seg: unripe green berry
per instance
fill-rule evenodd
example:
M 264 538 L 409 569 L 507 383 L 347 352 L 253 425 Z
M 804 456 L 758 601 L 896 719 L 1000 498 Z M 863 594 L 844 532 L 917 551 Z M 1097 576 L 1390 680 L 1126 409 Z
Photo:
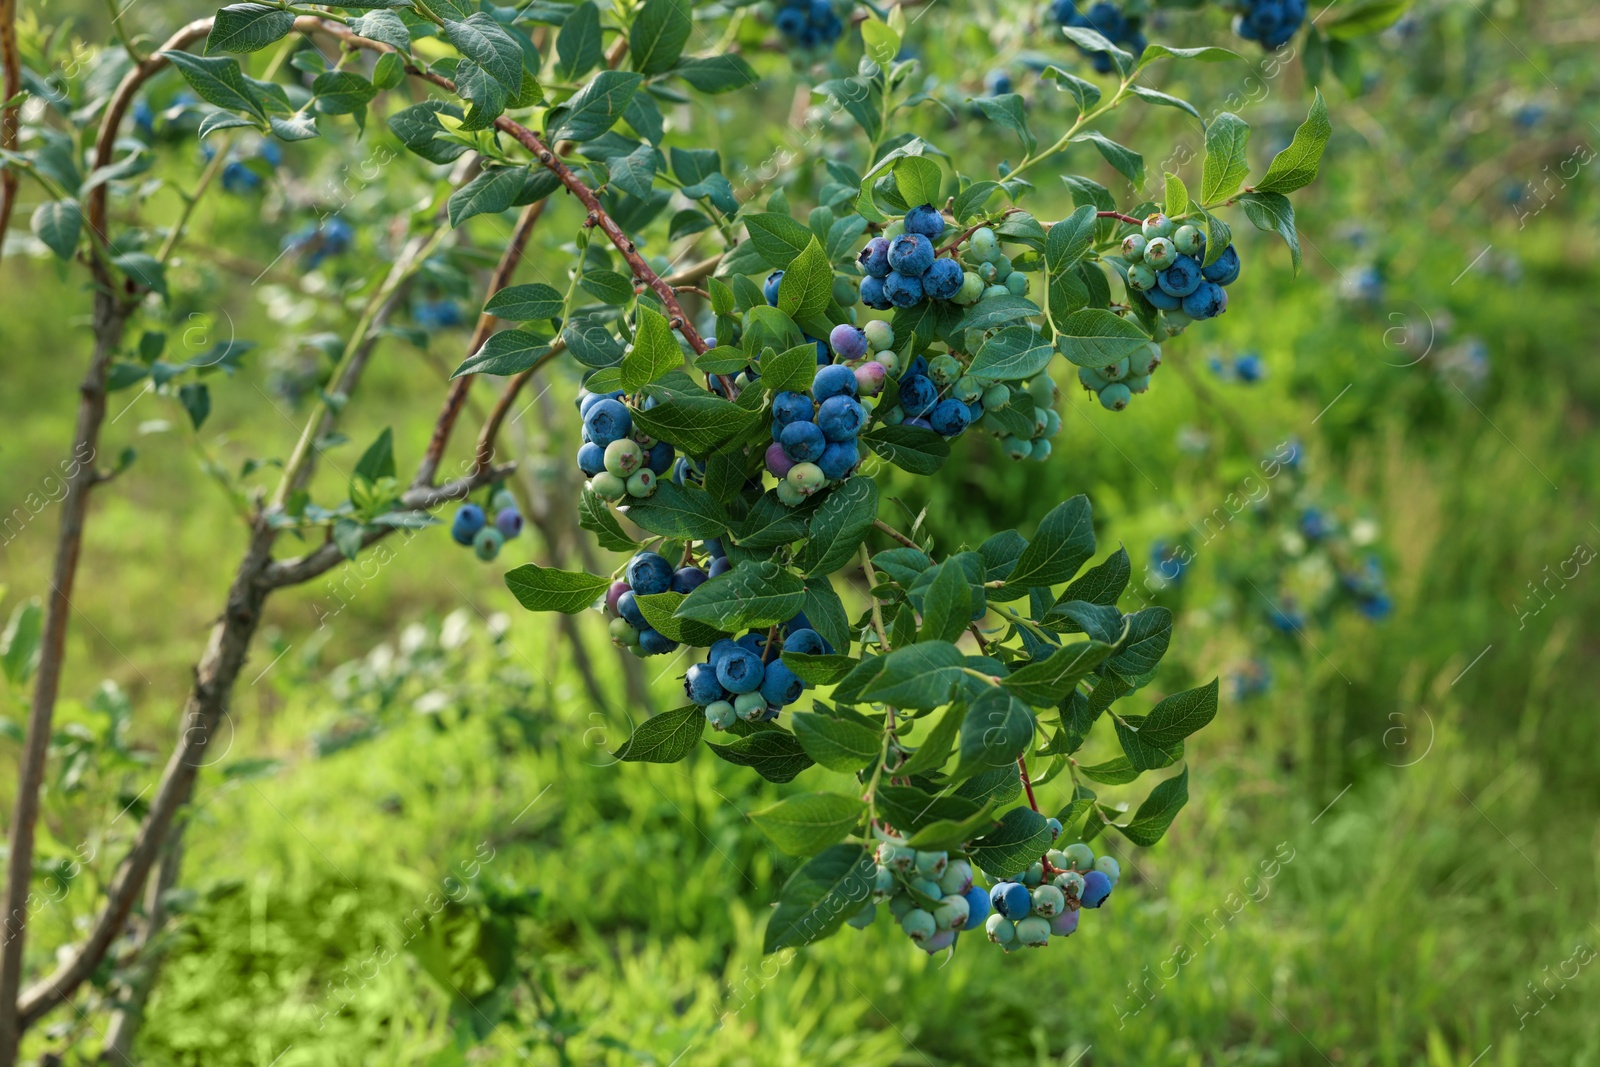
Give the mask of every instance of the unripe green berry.
M 1141 228 L 1142 235 L 1148 239 L 1171 237 L 1176 225 L 1164 214 L 1157 212 L 1146 217 Z
M 1032 915 L 1021 920 L 1016 925 L 1016 940 L 1025 946 L 1037 948 L 1047 946 L 1050 936 L 1049 920 L 1036 915 Z
M 590 479 L 589 487 L 598 495 L 605 499 L 612 501 L 620 500 L 627 495 L 627 486 L 625 480 L 607 471 L 603 471 Z
M 1010 291 L 1004 284 L 992 284 L 986 287 L 979 301 L 1010 296 Z
M 1010 403 L 1011 393 L 1009 386 L 1004 383 L 997 383 L 985 389 L 982 396 L 982 402 L 986 411 L 1003 409 Z
M 1008 945 L 1015 941 L 1017 933 L 1016 924 L 997 913 L 993 913 L 985 921 L 986 936 L 991 942 L 1002 945 Z
M 985 389 L 983 385 L 971 376 L 963 376 L 954 382 L 950 395 L 963 403 L 970 403 L 979 399 L 984 395 Z
M 733 704 L 727 701 L 717 701 L 706 706 L 704 712 L 707 722 L 716 730 L 725 730 L 731 726 L 737 717 L 736 710 Z
M 871 320 L 863 327 L 869 346 L 874 352 L 882 352 L 892 349 L 894 344 L 894 332 L 890 322 L 883 320 Z
M 1154 341 L 1147 343 L 1144 350 L 1130 357 L 1130 373 L 1144 375 L 1152 373 L 1161 362 L 1161 348 Z
M 1130 364 L 1130 358 L 1125 356 L 1115 363 L 1100 369 L 1101 374 L 1110 381 L 1120 381 L 1129 374 Z
M 1105 377 L 1101 369 L 1085 367 L 1079 367 L 1077 373 L 1080 382 L 1088 391 L 1097 392 L 1110 384 L 1110 380 Z
M 1157 272 L 1162 271 L 1171 266 L 1177 257 L 1177 251 L 1171 240 L 1165 237 L 1158 237 L 1149 241 L 1146 248 L 1143 265 Z
M 962 285 L 953 299 L 958 305 L 967 306 L 977 302 L 981 298 L 986 284 L 980 275 L 972 271 L 965 271 Z
M 1094 860 L 1094 869 L 1106 875 L 1110 880 L 1114 888 L 1120 879 L 1120 865 L 1114 857 L 1103 855 Z
M 962 374 L 962 367 L 958 360 L 947 353 L 943 353 L 932 358 L 929 362 L 929 375 L 935 383 L 942 388 L 951 385 Z
M 477 532 L 473 540 L 473 549 L 477 558 L 486 562 L 495 559 L 504 543 L 504 535 L 494 526 L 487 526 Z
M 941 899 L 943 894 L 936 879 L 918 873 L 911 880 L 910 887 L 917 893 L 935 900 Z
M 865 929 L 873 923 L 876 917 L 877 907 L 875 903 L 869 902 L 846 922 L 855 929 Z
M 639 641 L 639 633 L 624 619 L 619 617 L 611 619 L 608 625 L 608 632 L 613 642 L 620 646 L 629 647 L 637 645 Z
M 948 865 L 948 853 L 943 851 L 916 851 L 914 863 L 916 870 L 929 878 L 936 880 L 943 874 Z
M 1136 291 L 1143 292 L 1155 288 L 1157 281 L 1156 272 L 1144 263 L 1135 263 L 1128 268 L 1127 281 L 1129 287 Z
M 1055 398 L 1056 388 L 1053 380 L 1047 372 L 1042 372 L 1029 381 L 1028 390 L 1037 405 L 1051 405 Z
M 657 483 L 657 474 L 648 468 L 641 468 L 633 473 L 626 482 L 626 489 L 629 496 L 636 498 L 644 498 L 654 494 Z
M 809 496 L 797 488 L 786 479 L 780 479 L 776 487 L 777 496 L 781 503 L 788 507 L 797 507 L 804 503 Z
M 974 256 L 980 260 L 988 260 L 1000 250 L 997 235 L 990 227 L 981 227 L 972 233 L 969 247 Z
M 1007 436 L 1002 442 L 1002 446 L 1012 460 L 1022 460 L 1028 458 L 1032 452 L 1032 442 L 1014 436 Z
M 1084 883 L 1082 874 L 1075 871 L 1066 871 L 1052 878 L 1052 884 L 1063 891 L 1066 896 L 1073 900 L 1077 900 L 1081 893 Z
M 903 219 L 896 219 L 887 225 L 884 229 L 882 236 L 887 240 L 891 242 L 897 237 L 901 236 L 905 231 Z
M 1032 442 L 1032 448 L 1030 459 L 1036 462 L 1043 462 L 1049 459 L 1053 448 L 1049 440 L 1041 438 Z
M 1138 375 L 1130 374 L 1121 382 L 1129 389 L 1130 393 L 1137 394 L 1148 391 L 1150 379 L 1150 375 Z
M 807 497 L 825 487 L 827 480 L 820 467 L 813 463 L 800 463 L 791 468 L 786 477 L 786 481 Z
M 1116 411 L 1124 410 L 1131 400 L 1131 390 L 1121 383 L 1113 383 L 1099 391 L 1098 397 L 1103 407 L 1109 410 Z
M 758 691 L 756 692 L 738 694 L 733 702 L 734 709 L 737 717 L 746 722 L 752 721 L 765 715 L 766 709 L 766 700 Z
M 905 421 L 906 416 L 903 409 L 898 404 L 884 411 L 882 417 L 882 421 L 887 425 L 898 425 Z
M 1141 233 L 1133 233 L 1124 238 L 1121 248 L 1124 258 L 1131 264 L 1136 264 L 1142 261 L 1147 242 L 1147 238 Z
M 515 496 L 509 491 L 503 488 L 495 491 L 491 498 L 490 513 L 496 513 L 507 508 L 514 508 L 518 507 Z
M 985 284 L 994 284 L 997 280 L 997 270 L 994 264 L 989 262 L 981 262 L 977 268 L 977 274 L 983 280 Z
M 890 898 L 889 903 L 889 911 L 897 924 L 908 914 L 916 908 L 916 902 L 907 894 L 902 893 Z
M 892 375 L 898 366 L 898 356 L 894 351 L 886 349 L 875 353 L 874 359 L 883 366 L 885 370 Z
M 1058 434 L 1062 426 L 1062 419 L 1059 413 L 1053 409 L 1046 410 L 1046 424 L 1043 435 L 1047 438 L 1052 438 Z
M 898 883 L 893 869 L 880 863 L 875 869 L 874 888 L 875 892 L 888 895 L 896 890 Z
M 612 442 L 605 448 L 605 470 L 616 477 L 627 478 L 640 469 L 643 462 L 643 451 L 639 444 L 632 440 L 624 438 Z
M 1052 918 L 1065 908 L 1065 896 L 1061 889 L 1049 884 L 1044 884 L 1034 889 L 1032 893 L 1032 913 L 1045 918 Z
M 880 865 L 901 873 L 905 873 L 910 871 L 915 861 L 915 851 L 911 849 L 885 842 L 879 845 L 877 852 L 877 859 Z
M 1002 255 L 994 260 L 995 273 L 994 282 L 1003 283 L 1012 275 L 1014 269 L 1010 259 Z
M 1027 295 L 1029 287 L 1028 277 L 1020 271 L 1014 271 L 1005 280 L 1006 287 L 1012 295 L 1020 297 Z
M 933 913 L 936 925 L 941 930 L 959 927 L 966 922 L 970 912 L 966 899 L 960 895 L 946 895 Z
M 1198 228 L 1192 225 L 1186 224 L 1177 228 L 1172 237 L 1173 242 L 1179 252 L 1186 255 L 1197 255 L 1202 251 L 1204 244 L 1204 236 Z
M 1043 868 L 1042 863 L 1036 861 L 1025 871 L 1021 880 L 1023 885 L 1033 887 L 1040 885 L 1043 879 Z
M 1082 874 L 1093 868 L 1095 857 L 1091 848 L 1083 842 L 1076 842 L 1062 850 L 1067 860 L 1067 868 Z
M 901 928 L 913 941 L 922 942 L 933 936 L 938 929 L 933 915 L 929 912 L 920 908 L 915 908 L 904 916 L 900 921 Z
M 944 874 L 940 876 L 939 882 L 941 890 L 945 895 L 962 894 L 971 886 L 973 877 L 972 865 L 967 861 L 958 859 L 949 862 Z

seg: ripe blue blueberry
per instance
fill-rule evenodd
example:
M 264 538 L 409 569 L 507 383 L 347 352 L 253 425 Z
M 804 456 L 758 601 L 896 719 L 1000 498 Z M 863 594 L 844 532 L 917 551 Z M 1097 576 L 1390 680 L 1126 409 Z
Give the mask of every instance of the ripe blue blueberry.
M 765 671 L 759 656 L 743 648 L 738 648 L 727 653 L 716 663 L 715 670 L 716 678 L 723 688 L 735 694 L 751 694 L 761 687 Z
M 707 571 L 695 566 L 685 566 L 674 572 L 670 588 L 671 592 L 686 594 L 691 592 L 709 579 Z
M 486 521 L 483 509 L 476 504 L 468 503 L 461 506 L 453 519 L 451 533 L 454 540 L 465 546 L 470 546 L 477 533 L 484 528 Z
M 649 624 L 637 605 L 635 593 L 630 589 L 619 597 L 617 603 L 617 611 L 620 616 L 636 629 L 642 631 L 649 628 Z
M 776 306 L 778 301 L 779 288 L 785 271 L 777 270 L 768 275 L 763 285 L 763 296 L 769 305 Z
M 1174 297 L 1161 290 L 1158 285 L 1143 292 L 1143 296 L 1151 304 L 1162 311 L 1177 311 L 1181 307 L 1183 298 Z
M 960 266 L 954 259 L 942 258 L 935 261 L 922 278 L 923 287 L 927 296 L 937 299 L 946 300 L 954 298 L 962 286 L 965 275 Z
M 733 565 L 731 561 L 725 556 L 721 556 L 713 559 L 708 569 L 708 573 L 711 578 L 715 578 L 731 570 Z
M 647 469 L 659 476 L 665 476 L 672 467 L 674 462 L 675 452 L 672 445 L 664 441 L 658 441 L 647 451 L 645 464 Z
M 920 277 L 932 266 L 935 256 L 935 250 L 927 237 L 919 233 L 905 233 L 891 242 L 888 257 L 892 272 L 896 272 L 904 276 Z
M 1260 356 L 1252 352 L 1238 357 L 1234 362 L 1234 371 L 1239 380 L 1248 384 L 1252 384 L 1259 381 L 1263 374 L 1263 366 Z
M 787 665 L 776 659 L 764 666 L 764 673 L 759 692 L 770 706 L 782 707 L 793 703 L 799 699 L 806 686 Z
M 1205 280 L 1224 286 L 1231 284 L 1239 275 L 1241 267 L 1240 259 L 1234 247 L 1230 244 L 1215 261 L 1201 270 Z
M 784 638 L 783 651 L 809 655 L 815 655 L 822 654 L 825 650 L 825 645 L 823 639 L 817 631 L 809 628 L 799 628 L 790 630 Z
M 505 539 L 509 540 L 519 536 L 523 526 L 523 518 L 519 510 L 514 507 L 508 507 L 500 510 L 495 519 L 495 527 Z
M 764 656 L 766 644 L 766 631 L 752 631 L 742 636 L 735 642 L 737 646 L 760 658 Z
M 967 930 L 975 929 L 983 925 L 990 915 L 991 907 L 989 892 L 983 888 L 975 885 L 968 888 L 963 894 L 968 906 L 968 917 L 962 929 Z
M 865 333 L 860 329 L 848 323 L 841 323 L 833 328 L 829 336 L 829 342 L 835 354 L 842 360 L 851 361 L 863 358 L 867 354 L 868 346 Z
M 931 241 L 939 238 L 945 230 L 945 223 L 941 213 L 930 204 L 924 204 L 913 208 L 904 216 L 904 228 L 907 233 L 922 235 Z
M 889 241 L 882 237 L 873 237 L 862 250 L 858 257 L 858 264 L 866 276 L 882 279 L 886 277 L 891 269 L 888 257 Z
M 1213 318 L 1226 310 L 1228 300 L 1226 291 L 1217 283 L 1204 281 L 1190 294 L 1182 299 L 1182 311 L 1196 320 Z
M 608 398 L 600 401 L 590 407 L 588 414 L 584 416 L 584 427 L 593 443 L 603 447 L 628 436 L 632 429 L 631 413 L 623 404 L 616 400 Z
M 678 648 L 678 643 L 662 634 L 652 628 L 644 628 L 640 633 L 639 648 L 646 655 L 656 655 L 668 653 Z
M 714 642 L 708 650 L 707 661 L 714 670 L 728 654 L 737 650 L 741 647 L 731 638 L 722 638 Z
M 1099 870 L 1090 870 L 1084 876 L 1084 886 L 1080 894 L 1080 902 L 1083 907 L 1094 908 L 1100 907 L 1111 893 L 1112 887 L 1111 881 L 1107 874 Z
M 841 441 L 830 441 L 817 461 L 817 465 L 828 481 L 837 481 L 846 477 L 860 462 L 859 449 L 855 439 Z
M 1169 267 L 1158 274 L 1158 284 L 1161 290 L 1171 296 L 1180 298 L 1190 295 L 1202 282 L 1199 261 L 1190 256 L 1179 255 Z
M 1027 916 L 1031 909 L 1031 895 L 1027 886 L 1015 881 L 996 883 L 990 892 L 991 902 L 995 910 L 1005 917 L 1015 920 Z
M 935 432 L 945 437 L 954 437 L 964 432 L 970 423 L 971 414 L 966 404 L 956 399 L 952 398 L 939 402 L 928 416 L 931 425 Z
M 685 692 L 691 702 L 703 707 L 726 699 L 726 692 L 717 680 L 715 670 L 709 663 L 691 664 L 685 676 Z
M 829 442 L 841 442 L 855 440 L 867 420 L 867 412 L 856 400 L 848 396 L 839 395 L 830 397 L 822 402 L 817 415 L 816 424 Z M 854 385 L 853 372 L 850 376 Z
M 869 275 L 862 279 L 860 286 L 860 299 L 867 307 L 879 310 L 886 310 L 894 306 L 887 294 L 887 287 L 884 279 Z
M 774 422 L 780 427 L 796 421 L 810 421 L 814 413 L 813 401 L 804 394 L 790 391 L 783 391 L 776 394 L 773 401 L 772 412 Z
M 884 283 L 884 295 L 891 306 L 904 308 L 915 306 L 924 298 L 924 289 L 920 277 L 903 274 L 897 271 L 892 271 Z
M 605 470 L 605 448 L 592 442 L 585 442 L 580 447 L 577 454 L 577 462 L 581 472 L 590 478 Z
M 900 404 L 907 414 L 914 417 L 919 417 L 927 414 L 933 410 L 939 400 L 937 388 L 929 377 L 921 374 L 910 373 L 900 379 Z
M 817 369 L 813 380 L 812 393 L 819 404 L 835 396 L 855 397 L 858 387 L 854 372 L 851 368 L 840 365 L 831 365 Z
M 822 454 L 827 442 L 823 432 L 815 423 L 807 421 L 797 421 L 783 427 L 779 440 L 786 455 L 796 463 L 814 463 Z
M 666 558 L 655 552 L 639 552 L 629 562 L 626 569 L 626 578 L 632 591 L 637 595 L 645 595 L 666 592 L 670 589 L 673 576 L 673 569 L 671 564 Z

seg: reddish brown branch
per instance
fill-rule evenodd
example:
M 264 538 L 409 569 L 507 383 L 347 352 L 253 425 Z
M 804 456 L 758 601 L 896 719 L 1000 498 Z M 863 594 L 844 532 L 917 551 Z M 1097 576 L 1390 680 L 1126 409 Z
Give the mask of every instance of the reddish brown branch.
M 1027 767 L 1024 756 L 1019 756 L 1017 761 L 1022 783 L 1025 789 L 1030 807 L 1036 813 L 1040 811 L 1036 799 L 1032 782 Z

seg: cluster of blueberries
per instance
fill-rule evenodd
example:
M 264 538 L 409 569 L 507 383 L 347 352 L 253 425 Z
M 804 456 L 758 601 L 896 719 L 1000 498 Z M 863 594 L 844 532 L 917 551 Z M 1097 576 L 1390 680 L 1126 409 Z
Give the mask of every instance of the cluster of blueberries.
M 967 374 L 960 361 L 946 352 L 929 360 L 920 356 L 913 360 L 899 382 L 899 404 L 885 411 L 884 420 L 889 425 L 901 424 L 931 429 L 947 438 L 958 436 L 973 424 L 1001 438 L 1002 447 L 1012 459 L 1047 460 L 1053 447 L 1049 441 L 1061 431 L 1061 417 L 1053 406 L 1058 394 L 1054 381 L 1045 371 L 1026 381 L 986 384 Z M 1024 391 L 1034 403 L 1032 435 L 1025 438 L 1011 432 L 993 413 L 1006 409 Z
M 1161 364 L 1161 352 L 1158 343 L 1150 342 L 1133 355 L 1123 357 L 1115 363 L 1099 368 L 1079 367 L 1078 379 L 1085 389 L 1096 394 L 1102 406 L 1109 410 L 1120 411 L 1127 407 L 1135 393 L 1142 393 L 1148 390 L 1150 376 Z
M 863 273 L 860 292 L 862 303 L 877 310 L 914 307 L 926 299 L 947 300 L 966 307 L 992 296 L 1025 295 L 1029 286 L 1026 275 L 1016 270 L 1000 248 L 997 235 L 988 226 L 977 229 L 961 248 L 973 269 L 964 269 L 962 261 L 952 257 L 937 257 L 933 244 L 943 233 L 946 225 L 941 213 L 928 203 L 911 209 L 904 218 L 889 225 L 883 235 L 870 239 L 856 260 Z
M 1080 13 L 1074 0 L 1052 0 L 1050 14 L 1059 25 L 1095 30 L 1113 44 L 1122 47 L 1137 57 L 1144 51 L 1147 41 L 1140 29 L 1140 18 L 1125 15 L 1113 4 L 1102 0 L 1093 4 L 1086 13 Z M 1091 52 L 1080 47 L 1098 73 L 1109 74 L 1114 70 L 1111 54 L 1101 51 Z
M 782 627 L 780 641 L 769 644 L 767 631 L 751 631 L 736 639 L 724 637 L 711 645 L 705 662 L 692 665 L 685 674 L 684 687 L 689 700 L 703 709 L 706 720 L 715 730 L 726 730 L 737 720 L 748 722 L 775 720 L 782 708 L 797 701 L 808 686 L 778 657 L 784 651 L 816 656 L 833 650 L 803 615 L 797 615 Z
M 1121 876 L 1118 862 L 1108 855 L 1097 858 L 1086 844 L 1076 843 L 1063 850 L 1050 849 L 1043 859 L 1012 878 L 999 881 L 987 890 L 974 884 L 974 869 L 966 859 L 950 859 L 948 852 L 918 850 L 886 842 L 878 847 L 872 898 L 847 922 L 860 930 L 874 923 L 879 903 L 887 901 L 892 918 L 913 942 L 930 954 L 954 944 L 960 932 L 983 928 L 989 940 L 998 944 L 1008 953 L 1021 946 L 1044 947 L 1052 936 L 1068 936 L 1077 929 L 1079 909 L 1102 906 Z M 1050 819 L 1051 831 L 1060 834 L 1061 822 Z
M 1208 359 L 1208 366 L 1212 373 L 1221 379 L 1235 381 L 1245 384 L 1256 384 L 1264 377 L 1264 364 L 1258 353 L 1247 352 L 1229 361 L 1216 357 Z
M 1306 0 L 1239 0 L 1239 14 L 1235 17 L 1234 30 L 1239 36 L 1259 42 L 1265 49 L 1276 49 L 1288 43 L 1303 23 L 1306 13 Z
M 982 927 L 990 907 L 988 892 L 974 884 L 973 866 L 964 859 L 951 860 L 946 851 L 921 851 L 885 842 L 878 847 L 872 897 L 847 923 L 858 929 L 865 929 L 876 919 L 878 904 L 887 900 L 891 916 L 909 938 L 929 954 L 953 945 L 959 932 Z
M 577 456 L 578 467 L 589 479 L 589 488 L 608 501 L 619 502 L 627 498 L 645 498 L 654 494 L 658 478 L 672 469 L 676 451 L 670 443 L 656 440 L 634 426 L 631 412 L 623 401 L 624 392 L 591 393 L 585 390 L 579 393 L 578 403 L 582 424 L 582 441 Z M 645 401 L 646 409 L 654 405 L 653 398 Z
M 235 150 L 231 152 L 220 173 L 220 183 L 225 192 L 236 195 L 243 195 L 257 191 L 264 185 L 264 178 L 246 164 L 249 159 L 259 159 L 275 170 L 282 162 L 282 152 L 277 142 L 263 138 L 256 142 L 253 151 Z M 217 150 L 214 144 L 202 142 L 201 151 L 203 159 L 209 164 L 215 157 Z
M 1238 278 L 1241 266 L 1237 252 L 1231 243 L 1213 263 L 1203 267 L 1206 237 L 1198 227 L 1187 224 L 1180 225 L 1159 212 L 1146 217 L 1139 232 L 1128 235 L 1121 246 L 1128 288 L 1142 295 L 1144 299 L 1167 315 L 1169 328 L 1186 326 L 1189 321 L 1213 318 L 1227 310 L 1228 302 L 1226 287 Z
M 302 255 L 306 269 L 314 269 L 327 259 L 347 252 L 352 247 L 355 235 L 353 228 L 336 214 L 315 225 L 309 225 L 286 236 L 283 241 L 283 247 L 287 250 Z
M 772 406 L 772 441 L 765 453 L 766 469 L 778 479 L 777 494 L 781 502 L 790 507 L 798 506 L 814 493 L 849 476 L 861 462 L 857 438 L 869 419 L 869 411 L 857 398 L 862 393 L 875 394 L 883 387 L 887 371 L 880 362 L 867 362 L 854 369 L 835 362 L 817 368 L 809 394 L 786 390 L 775 394 Z M 841 357 L 859 359 L 868 353 L 866 332 L 846 323 L 833 329 L 829 340 Z
M 494 515 L 492 524 L 484 508 L 474 503 L 463 503 L 452 520 L 451 537 L 460 545 L 472 548 L 477 557 L 486 562 L 495 559 L 505 541 L 518 537 L 522 531 L 524 520 L 513 495 L 502 487 L 491 494 L 489 509 Z
M 829 0 L 781 0 L 773 22 L 784 37 L 803 48 L 812 48 L 831 45 L 843 34 L 843 22 Z
M 1376 621 L 1386 618 L 1392 611 L 1393 604 L 1387 590 L 1385 578 L 1381 566 L 1376 558 L 1368 556 L 1360 570 L 1344 572 L 1341 576 L 1341 583 L 1349 594 L 1355 599 L 1357 610 L 1369 619 Z
M 604 610 L 609 620 L 609 632 L 614 644 L 630 649 L 640 656 L 656 655 L 674 651 L 678 644 L 650 626 L 637 603 L 637 597 L 667 592 L 689 593 L 713 576 L 723 573 L 731 566 L 715 542 L 706 542 L 716 546 L 709 571 L 688 563 L 676 569 L 663 555 L 649 551 L 638 552 L 626 565 L 624 578 L 613 582 L 605 595 Z

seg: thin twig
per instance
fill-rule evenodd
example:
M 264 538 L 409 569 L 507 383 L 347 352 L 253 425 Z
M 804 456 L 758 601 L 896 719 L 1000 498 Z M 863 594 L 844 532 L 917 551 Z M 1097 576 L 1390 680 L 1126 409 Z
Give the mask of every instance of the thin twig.
M 880 519 L 874 519 L 874 527 L 891 537 L 903 545 L 921 551 L 920 546 L 912 539 Z

